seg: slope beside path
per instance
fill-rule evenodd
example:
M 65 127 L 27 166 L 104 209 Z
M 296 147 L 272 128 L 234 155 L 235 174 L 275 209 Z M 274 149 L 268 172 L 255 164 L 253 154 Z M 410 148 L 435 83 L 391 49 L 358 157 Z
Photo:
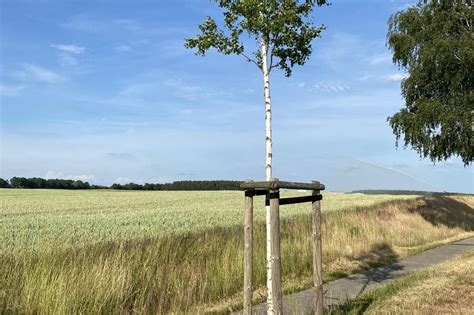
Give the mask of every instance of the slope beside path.
M 323 285 L 325 304 L 326 307 L 341 305 L 367 291 L 382 285 L 387 282 L 405 275 L 411 272 L 445 262 L 458 256 L 469 250 L 474 249 L 474 236 L 460 241 L 430 249 L 419 254 L 408 257 L 396 263 L 381 267 L 372 269 L 327 283 Z M 285 314 L 309 314 L 313 313 L 313 289 L 309 289 L 283 297 L 283 306 Z M 253 314 L 266 314 L 266 304 L 262 303 L 253 307 Z M 241 314 L 241 311 L 232 313 L 233 314 Z

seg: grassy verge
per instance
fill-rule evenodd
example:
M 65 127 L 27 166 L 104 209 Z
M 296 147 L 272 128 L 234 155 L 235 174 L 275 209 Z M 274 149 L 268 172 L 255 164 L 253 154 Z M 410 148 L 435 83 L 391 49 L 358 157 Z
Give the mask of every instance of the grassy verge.
M 29 313 L 112 313 L 134 312 L 143 313 L 223 312 L 240 307 L 243 272 L 243 231 L 241 226 L 232 226 L 170 236 L 144 238 L 139 240 L 102 242 L 88 246 L 52 248 L 48 251 L 0 252 L 0 308 L 2 312 Z M 394 202 L 382 205 L 351 210 L 323 213 L 324 275 L 326 281 L 376 265 L 384 264 L 431 247 L 473 235 L 474 225 L 474 210 L 463 200 L 445 197 L 423 198 Z M 310 220 L 307 214 L 296 215 L 282 220 L 282 265 L 284 289 L 287 294 L 305 288 L 311 285 L 311 255 Z M 255 231 L 255 259 L 254 276 L 256 280 L 255 301 L 263 301 L 265 294 L 265 229 L 263 221 L 258 221 Z
M 381 288 L 373 290 L 350 302 L 338 309 L 327 313 L 332 314 L 437 314 L 471 314 L 474 309 L 474 250 L 469 253 L 446 263 L 419 271 L 394 281 Z

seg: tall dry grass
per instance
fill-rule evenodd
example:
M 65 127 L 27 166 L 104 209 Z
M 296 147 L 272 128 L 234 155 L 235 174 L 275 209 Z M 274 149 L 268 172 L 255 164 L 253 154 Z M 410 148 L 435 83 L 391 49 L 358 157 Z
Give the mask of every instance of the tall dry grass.
M 117 241 L 76 248 L 61 248 L 47 252 L 2 253 L 0 257 L 0 309 L 6 313 L 171 313 L 215 311 L 223 312 L 240 307 L 243 272 L 243 231 L 241 226 L 209 229 L 205 231 L 174 236 L 128 241 Z M 385 263 L 443 243 L 473 235 L 474 227 L 474 211 L 464 200 L 445 197 L 425 198 L 389 203 L 384 205 L 323 214 L 323 246 L 324 278 L 328 280 L 372 266 Z M 282 266 L 284 289 L 286 293 L 305 288 L 311 285 L 311 254 L 310 219 L 307 214 L 282 220 Z M 257 302 L 265 297 L 265 224 L 259 221 L 255 229 L 255 258 L 254 274 L 256 286 L 254 298 Z
M 441 314 L 472 314 L 474 307 L 474 250 L 448 262 L 417 271 L 394 281 L 380 288 L 368 292 L 329 313 L 334 315 L 339 314 Z

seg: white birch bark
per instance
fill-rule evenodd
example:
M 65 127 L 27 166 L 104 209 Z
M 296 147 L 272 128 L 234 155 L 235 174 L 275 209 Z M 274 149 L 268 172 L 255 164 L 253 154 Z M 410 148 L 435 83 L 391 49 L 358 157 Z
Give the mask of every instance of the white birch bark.
M 271 117 L 271 103 L 270 92 L 268 59 L 268 40 L 262 36 L 261 48 L 262 56 L 262 66 L 264 89 L 265 111 L 265 148 L 266 146 L 265 155 L 265 170 L 266 180 L 268 181 L 272 180 L 272 140 Z M 272 298 L 272 260 L 273 258 L 271 248 L 271 239 L 272 234 L 270 220 L 270 206 L 266 206 L 266 247 L 267 269 L 267 294 L 268 314 L 274 314 L 274 306 Z

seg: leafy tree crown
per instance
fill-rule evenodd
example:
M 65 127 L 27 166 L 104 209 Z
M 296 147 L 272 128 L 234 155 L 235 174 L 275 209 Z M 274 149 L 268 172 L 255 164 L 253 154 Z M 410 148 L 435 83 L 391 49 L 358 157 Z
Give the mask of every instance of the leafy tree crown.
M 407 105 L 388 120 L 398 141 L 403 136 L 405 146 L 412 146 L 423 158 L 428 157 L 434 162 L 447 159 L 452 156 L 460 156 L 466 166 L 472 163 L 474 155 L 474 127 L 473 122 L 474 100 L 474 10 L 471 0 L 422 0 L 417 5 L 395 14 L 389 19 L 388 45 L 393 52 L 393 61 L 407 72 L 407 77 L 401 82 L 402 94 Z
M 267 69 L 278 68 L 284 71 L 286 76 L 291 76 L 293 65 L 303 65 L 309 57 L 312 51 L 311 41 L 320 36 L 321 32 L 325 29 L 325 25 L 315 26 L 310 16 L 315 6 L 321 6 L 326 4 L 326 0 L 307 0 L 303 1 L 293 0 L 214 0 L 223 11 L 224 21 L 224 28 L 219 28 L 215 20 L 208 16 L 199 27 L 201 33 L 195 37 L 186 39 L 185 48 L 197 48 L 197 54 L 203 56 L 211 48 L 215 48 L 219 53 L 243 55 L 249 62 L 255 63 L 261 70 L 262 66 L 262 55 L 260 50 L 248 51 L 248 47 L 244 46 L 243 34 L 257 41 L 263 41 L 270 46 L 269 55 L 271 59 Z

